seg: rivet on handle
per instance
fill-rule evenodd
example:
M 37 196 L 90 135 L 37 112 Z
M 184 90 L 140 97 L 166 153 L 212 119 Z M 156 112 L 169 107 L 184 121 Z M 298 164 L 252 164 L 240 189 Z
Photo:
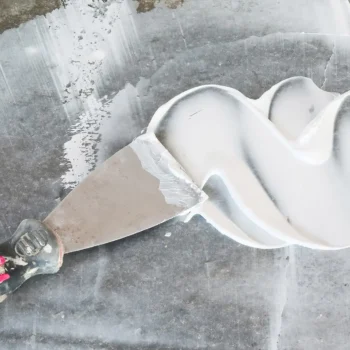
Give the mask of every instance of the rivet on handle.
M 0 303 L 4 296 L 13 292 L 17 289 L 27 280 L 35 275 L 44 274 L 56 273 L 59 269 L 62 263 L 63 253 L 63 246 L 58 237 L 54 234 L 43 224 L 36 220 L 27 219 L 21 222 L 21 223 L 12 237 L 6 241 L 0 244 Z

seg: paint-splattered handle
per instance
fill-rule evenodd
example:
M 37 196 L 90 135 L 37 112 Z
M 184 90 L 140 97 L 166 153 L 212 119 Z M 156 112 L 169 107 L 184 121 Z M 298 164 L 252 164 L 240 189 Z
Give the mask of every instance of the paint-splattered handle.
M 12 237 L 7 241 L 0 244 L 0 301 L 5 299 L 7 295 L 13 292 L 23 284 L 27 280 L 31 277 L 41 274 L 49 274 L 56 273 L 62 264 L 63 256 L 63 248 L 60 240 L 39 221 L 29 219 L 21 222 L 18 228 Z

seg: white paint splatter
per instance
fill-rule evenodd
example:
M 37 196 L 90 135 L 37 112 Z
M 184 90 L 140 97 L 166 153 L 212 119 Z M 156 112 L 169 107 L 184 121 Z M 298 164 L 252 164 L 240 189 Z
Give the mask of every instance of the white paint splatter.
M 97 101 L 101 98 L 99 91 L 103 90 L 106 81 L 116 74 L 116 69 L 121 68 L 128 63 L 132 63 L 135 57 L 139 42 L 133 17 L 133 13 L 128 1 L 108 1 L 103 3 L 91 1 L 76 0 L 68 2 L 65 8 L 58 9 L 44 17 L 40 17 L 36 20 L 38 28 L 42 37 L 42 50 L 50 66 L 53 79 L 64 103 L 69 117 L 79 115 L 89 102 L 89 96 L 93 95 Z
M 96 163 L 96 155 L 95 148 L 101 134 L 98 131 L 101 125 L 103 117 L 108 113 L 106 109 L 111 102 L 107 101 L 103 104 L 103 100 L 97 101 L 91 96 L 88 101 L 91 101 L 91 109 L 82 114 L 78 119 L 78 122 L 72 127 L 71 131 L 73 135 L 71 139 L 64 146 L 64 152 L 65 160 L 68 161 L 71 166 L 69 170 L 62 176 L 62 181 L 66 188 L 73 187 L 83 179 L 94 167 Z
M 53 248 L 52 247 L 50 244 L 47 244 L 44 248 L 43 250 L 47 253 L 49 253 L 47 254 L 51 253 Z
M 13 264 L 20 266 L 27 266 L 28 264 L 27 262 L 22 259 L 24 258 L 18 257 L 14 258 L 12 257 L 6 256 L 6 260 L 9 261 L 13 262 Z
M 62 176 L 63 185 L 67 188 L 75 187 L 96 165 L 101 163 L 109 157 L 114 152 L 127 144 L 140 133 L 141 128 L 138 116 L 142 116 L 142 110 L 139 98 L 139 84 L 142 88 L 150 82 L 146 79 L 141 78 L 140 83 L 135 87 L 129 84 L 111 99 L 105 97 L 98 101 L 91 95 L 87 100 L 88 110 L 79 117 L 77 123 L 71 128 L 72 137 L 64 146 L 64 154 L 65 160 L 70 166 L 69 170 Z M 118 134 L 118 130 L 124 130 L 122 135 Z
M 48 66 L 55 86 L 64 106 L 67 118 L 72 126 L 70 132 L 73 136 L 64 146 L 64 163 L 68 163 L 70 167 L 69 171 L 62 176 L 63 185 L 67 188 L 71 188 L 81 181 L 109 152 L 104 143 L 97 149 L 97 143 L 103 138 L 101 129 L 107 135 L 105 139 L 110 141 L 113 129 L 119 127 L 116 122 L 122 120 L 121 116 L 127 120 L 122 122 L 128 125 L 130 132 L 124 138 L 131 135 L 136 136 L 134 128 L 135 120 L 128 114 L 136 109 L 140 110 L 137 92 L 132 85 L 127 84 L 124 90 L 120 93 L 112 88 L 121 85 L 114 82 L 126 65 L 134 64 L 137 57 L 140 44 L 134 20 L 135 8 L 131 6 L 129 1 L 121 0 L 113 1 L 109 0 L 102 2 L 78 0 L 67 1 L 65 6 L 46 15 L 38 17 L 32 22 L 38 33 L 40 40 L 25 48 L 26 54 L 30 56 L 40 53 Z M 112 117 L 113 121 L 108 121 L 108 117 Z M 133 140 L 129 138 L 125 144 Z M 105 96 L 107 90 L 109 95 Z

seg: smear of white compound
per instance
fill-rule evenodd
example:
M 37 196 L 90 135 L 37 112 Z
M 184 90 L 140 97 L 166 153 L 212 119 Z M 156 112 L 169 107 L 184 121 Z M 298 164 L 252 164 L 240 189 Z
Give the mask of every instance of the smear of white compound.
M 311 80 L 303 77 L 296 77 L 285 80 L 273 87 L 257 100 L 249 99 L 235 89 L 214 85 L 201 86 L 182 93 L 161 107 L 155 114 L 147 130 L 156 136 L 192 179 L 209 194 L 210 199 L 194 212 L 204 217 L 220 231 L 241 243 L 256 247 L 274 248 L 288 244 L 300 244 L 311 248 L 326 249 L 337 249 L 350 246 L 350 240 L 347 233 L 350 226 L 349 212 L 350 204 L 348 192 L 349 185 L 349 128 L 350 92 L 339 96 L 319 89 Z M 214 183 L 211 189 L 206 187 L 213 176 L 220 178 L 223 184 Z

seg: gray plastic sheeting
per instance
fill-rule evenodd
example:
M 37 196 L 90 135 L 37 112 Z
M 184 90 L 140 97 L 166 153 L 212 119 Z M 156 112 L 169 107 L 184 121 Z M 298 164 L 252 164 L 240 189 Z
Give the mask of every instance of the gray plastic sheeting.
M 146 127 L 156 108 L 181 92 L 197 85 L 213 83 L 234 87 L 249 97 L 256 98 L 277 82 L 292 76 L 301 75 L 309 77 L 329 91 L 343 92 L 350 89 L 348 14 L 345 1 L 293 1 L 235 1 L 185 0 L 182 5 L 172 10 L 158 2 L 151 12 L 136 13 L 137 3 L 130 1 L 110 1 L 98 3 L 74 1 L 44 17 L 40 17 L 0 34 L 0 158 L 1 170 L 0 193 L 0 238 L 8 238 L 23 218 L 43 219 L 68 192 L 96 165 L 128 143 Z M 188 225 L 174 220 L 156 228 L 121 241 L 66 256 L 63 267 L 57 275 L 38 277 L 30 281 L 0 306 L 0 349 L 209 349 L 338 349 L 348 349 L 349 332 L 350 266 L 349 251 L 323 252 L 294 247 L 271 251 L 256 250 L 241 246 L 221 235 L 196 216 Z

